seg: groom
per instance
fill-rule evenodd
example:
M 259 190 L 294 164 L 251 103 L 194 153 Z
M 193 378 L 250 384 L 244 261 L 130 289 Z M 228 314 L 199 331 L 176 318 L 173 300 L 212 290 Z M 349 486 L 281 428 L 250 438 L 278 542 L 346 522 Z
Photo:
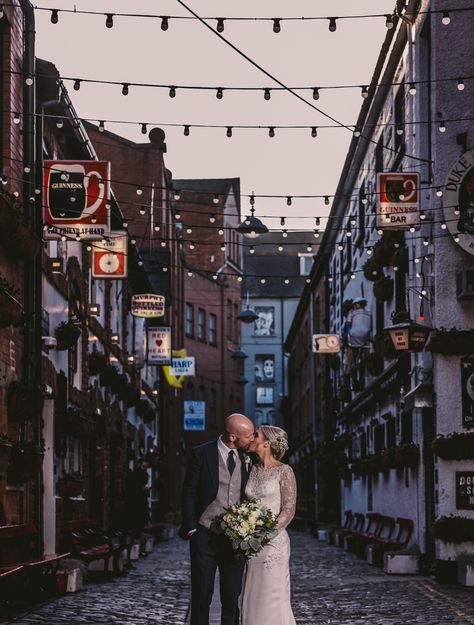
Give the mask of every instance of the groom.
M 221 617 L 221 625 L 238 625 L 239 619 L 238 600 L 241 590 L 244 563 L 235 559 L 231 545 L 227 538 L 218 532 L 213 524 L 214 519 L 229 506 L 240 502 L 244 494 L 250 471 L 250 466 L 243 453 L 248 447 L 254 436 L 254 426 L 251 420 L 240 414 L 231 414 L 225 421 L 224 431 L 218 440 L 203 444 L 193 449 L 186 473 L 182 495 L 182 510 L 183 524 L 180 530 L 180 537 L 190 540 L 192 594 L 191 609 L 191 625 L 209 625 L 209 611 L 214 589 L 216 569 L 219 568 L 220 579 Z

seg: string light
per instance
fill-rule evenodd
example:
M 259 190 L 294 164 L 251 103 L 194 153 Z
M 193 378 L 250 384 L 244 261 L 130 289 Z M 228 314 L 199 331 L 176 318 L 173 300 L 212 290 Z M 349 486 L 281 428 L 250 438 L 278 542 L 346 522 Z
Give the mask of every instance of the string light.
M 17 112 L 15 112 L 13 116 L 13 122 L 16 126 L 17 125 L 20 123 L 20 114 Z
M 102 119 L 99 123 L 98 130 L 99 132 L 103 133 L 105 129 L 105 123 Z
M 446 130 L 446 126 L 444 121 L 442 119 L 439 123 L 438 129 L 440 133 L 444 133 Z
M 269 127 L 269 137 L 271 138 L 275 137 L 275 128 L 273 127 Z
M 416 86 L 417 85 L 413 82 L 412 81 L 409 85 L 409 87 L 408 91 L 410 95 L 415 95 L 417 91 Z
M 264 91 L 264 99 L 267 101 L 271 99 L 271 90 L 269 88 L 265 88 Z
M 169 96 L 170 98 L 174 98 L 176 95 L 176 88 L 177 87 L 171 86 L 169 90 Z
M 217 18 L 217 24 L 216 28 L 217 32 L 221 33 L 224 32 L 224 18 L 220 17 L 221 18 Z
M 281 30 L 281 26 L 280 23 L 281 19 L 279 18 L 274 18 L 273 21 L 273 32 L 278 34 Z
M 189 136 L 190 132 L 190 127 L 189 125 L 185 125 L 184 128 L 184 136 Z
M 443 11 L 441 20 L 443 25 L 449 25 L 451 21 L 451 19 L 448 11 Z
M 286 203 L 288 207 L 292 205 L 292 198 L 293 197 L 289 196 L 288 195 Z
M 122 93 L 125 97 L 126 96 L 129 94 L 129 83 L 123 83 L 122 86 Z
M 230 126 L 228 126 L 226 132 L 226 136 L 229 138 L 231 138 L 233 133 L 232 132 L 232 127 Z
M 393 16 L 389 14 L 387 14 L 386 17 L 386 21 L 385 25 L 388 30 L 392 29 L 394 27 Z
M 145 135 L 146 133 L 147 135 L 147 125 L 146 123 L 142 123 L 141 126 L 141 133 Z
M 368 87 L 366 86 L 362 86 L 361 89 L 361 97 L 365 99 L 368 97 Z
M 311 130 L 311 136 L 314 138 L 318 137 L 317 136 L 317 129 L 316 127 L 312 127 Z
M 216 219 L 214 215 L 212 213 L 209 218 L 210 223 L 215 223 Z
M 169 27 L 169 17 L 163 16 L 161 19 L 161 30 L 163 31 L 167 31 Z
M 458 79 L 457 84 L 457 88 L 459 91 L 463 91 L 465 89 L 465 85 L 463 79 Z
M 329 31 L 331 32 L 335 32 L 337 28 L 336 19 L 335 17 L 328 18 L 329 20 Z
M 329 197 L 330 196 L 325 196 L 324 199 L 324 203 L 325 205 L 329 205 L 330 202 Z
M 318 87 L 314 87 L 312 96 L 314 100 L 319 100 L 320 96 L 319 89 Z
M 58 12 L 59 12 L 58 9 L 52 9 L 51 12 L 51 17 L 50 19 L 52 24 L 57 24 L 59 19 Z
M 285 217 L 281 217 L 280 221 L 280 225 L 283 226 L 285 226 Z
M 216 91 L 216 98 L 220 100 L 221 99 L 223 98 L 223 88 L 219 87 Z
M 73 88 L 75 91 L 79 91 L 81 86 L 81 81 L 78 79 L 77 79 L 74 81 Z
M 441 188 L 442 187 L 437 187 L 436 190 L 436 195 L 437 197 L 441 197 L 443 196 L 443 192 Z
M 111 29 L 113 26 L 114 25 L 113 20 L 113 14 L 106 14 L 106 20 L 105 24 L 107 28 Z

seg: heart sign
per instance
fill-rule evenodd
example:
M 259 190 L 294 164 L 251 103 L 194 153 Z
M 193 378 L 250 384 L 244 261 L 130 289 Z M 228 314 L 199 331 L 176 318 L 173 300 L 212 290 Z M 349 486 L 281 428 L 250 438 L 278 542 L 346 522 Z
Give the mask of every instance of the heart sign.
M 148 364 L 161 365 L 171 364 L 171 327 L 148 327 L 148 341 L 147 358 Z

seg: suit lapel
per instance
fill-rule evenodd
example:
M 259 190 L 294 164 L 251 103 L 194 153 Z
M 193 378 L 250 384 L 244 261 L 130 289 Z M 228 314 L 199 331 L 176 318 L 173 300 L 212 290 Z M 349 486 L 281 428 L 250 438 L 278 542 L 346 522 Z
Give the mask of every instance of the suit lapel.
M 239 456 L 241 461 L 241 499 L 245 499 L 245 488 L 247 484 L 249 478 L 250 468 L 250 464 L 245 462 L 246 456 L 241 452 L 239 452 Z
M 218 455 L 219 453 L 218 448 L 218 444 L 217 439 L 214 444 L 210 446 L 207 456 L 207 462 L 211 479 L 214 487 L 217 492 L 219 481 L 219 470 Z

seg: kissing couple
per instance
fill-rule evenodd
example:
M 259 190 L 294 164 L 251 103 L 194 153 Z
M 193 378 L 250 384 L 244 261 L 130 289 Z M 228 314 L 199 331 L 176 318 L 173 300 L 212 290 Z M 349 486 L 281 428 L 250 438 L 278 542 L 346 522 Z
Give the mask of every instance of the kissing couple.
M 288 437 L 285 431 L 275 426 L 263 425 L 255 433 L 252 421 L 242 414 L 231 414 L 225 421 L 224 431 L 218 439 L 193 448 L 187 468 L 182 495 L 182 512 L 183 524 L 180 530 L 180 537 L 190 540 L 192 594 L 191 605 L 191 625 L 209 625 L 209 615 L 217 568 L 220 579 L 221 625 L 296 625 L 290 602 L 290 578 L 289 571 L 290 543 L 286 528 L 294 516 L 296 500 L 296 481 L 292 468 L 281 461 L 288 449 Z M 259 499 L 262 505 L 271 510 L 277 521 L 277 534 L 262 550 L 245 562 L 236 559 L 230 540 L 216 528 L 215 519 L 232 505 L 247 499 Z M 258 462 L 252 465 L 246 455 L 247 450 L 258 457 Z

